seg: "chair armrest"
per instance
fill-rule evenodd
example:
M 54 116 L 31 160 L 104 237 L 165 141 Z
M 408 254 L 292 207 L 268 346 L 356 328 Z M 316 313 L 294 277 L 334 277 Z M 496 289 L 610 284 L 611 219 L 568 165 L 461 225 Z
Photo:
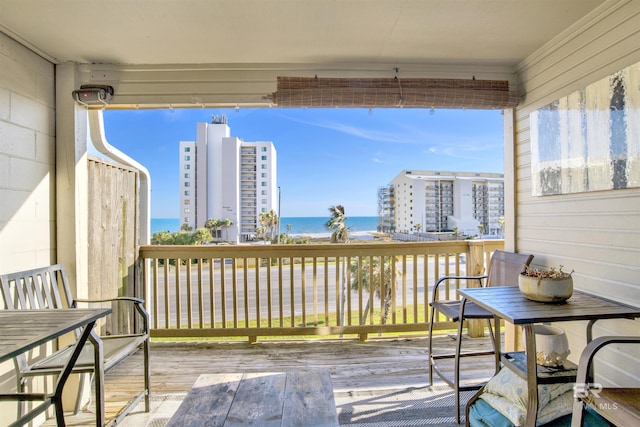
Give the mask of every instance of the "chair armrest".
M 118 297 L 102 299 L 75 299 L 73 303 L 96 303 L 107 302 L 124 301 L 133 303 L 137 312 L 139 313 L 142 318 L 143 328 L 144 333 L 148 334 L 149 330 L 149 324 L 150 322 L 148 313 L 144 307 L 145 300 L 139 298 L 133 297 L 128 297 Z
M 482 287 L 482 280 L 487 278 L 487 275 L 480 275 L 478 276 L 441 276 L 438 280 L 434 285 L 432 295 L 432 302 L 437 300 L 437 296 L 438 288 L 442 282 L 450 280 L 462 279 L 471 280 L 477 280 Z
M 591 341 L 585 348 L 581 354 L 579 361 L 576 382 L 578 384 L 588 384 L 592 378 L 590 376 L 593 359 L 597 352 L 608 344 L 621 343 L 640 343 L 640 336 L 602 336 Z
M 115 298 L 97 299 L 75 299 L 76 302 L 89 303 L 109 302 L 116 301 L 130 301 L 138 304 L 142 304 L 145 302 L 143 299 L 132 297 L 113 297 Z

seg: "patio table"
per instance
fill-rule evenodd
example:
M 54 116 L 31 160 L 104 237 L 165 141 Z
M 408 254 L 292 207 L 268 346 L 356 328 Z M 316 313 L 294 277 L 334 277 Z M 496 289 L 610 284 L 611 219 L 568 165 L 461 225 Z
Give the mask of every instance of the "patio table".
M 616 302 L 605 298 L 574 290 L 572 297 L 563 303 L 541 303 L 527 299 L 519 290 L 518 286 L 508 287 L 468 288 L 458 290 L 458 294 L 462 297 L 462 310 L 467 300 L 475 303 L 492 313 L 496 319 L 503 319 L 515 325 L 521 325 L 524 331 L 526 352 L 517 352 L 500 354 L 501 363 L 527 381 L 528 397 L 526 427 L 535 427 L 538 409 L 538 384 L 566 382 L 575 382 L 577 366 L 569 361 L 565 362 L 564 369 L 548 368 L 536 364 L 535 334 L 533 324 L 543 322 L 587 321 L 587 342 L 592 340 L 592 327 L 597 320 L 604 319 L 629 318 L 631 319 L 640 317 L 640 308 Z M 499 326 L 494 329 L 496 352 L 500 353 L 500 332 Z M 468 419 L 468 407 L 475 400 L 474 396 L 467 405 L 467 421 Z
M 0 394 L 0 400 L 35 401 L 43 401 L 37 406 L 10 425 L 22 425 L 33 419 L 53 404 L 55 407 L 57 426 L 65 426 L 62 404 L 62 391 L 74 365 L 97 320 L 111 313 L 111 308 L 94 309 L 18 310 L 0 310 L 0 363 L 11 359 L 29 350 L 46 343 L 78 328 L 82 328 L 82 333 L 76 344 L 68 362 L 56 381 L 54 392 L 50 394 L 44 393 L 24 393 Z
M 246 426 L 275 427 L 338 427 L 338 420 L 330 375 L 327 370 L 308 370 L 300 371 L 249 373 L 201 374 L 182 403 L 168 423 L 166 427 L 235 427 Z

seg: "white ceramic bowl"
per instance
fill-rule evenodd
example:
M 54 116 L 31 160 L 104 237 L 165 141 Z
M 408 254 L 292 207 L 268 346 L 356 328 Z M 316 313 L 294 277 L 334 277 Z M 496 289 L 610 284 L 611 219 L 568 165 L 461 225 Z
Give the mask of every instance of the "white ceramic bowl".
M 563 329 L 554 326 L 546 325 L 534 325 L 536 348 L 536 354 L 537 364 L 550 367 L 561 366 L 566 360 L 570 352 L 567 337 Z
M 518 283 L 519 289 L 524 296 L 529 299 L 537 302 L 552 303 L 562 303 L 571 297 L 573 292 L 573 281 L 571 277 L 560 279 L 552 279 L 531 277 L 520 273 Z

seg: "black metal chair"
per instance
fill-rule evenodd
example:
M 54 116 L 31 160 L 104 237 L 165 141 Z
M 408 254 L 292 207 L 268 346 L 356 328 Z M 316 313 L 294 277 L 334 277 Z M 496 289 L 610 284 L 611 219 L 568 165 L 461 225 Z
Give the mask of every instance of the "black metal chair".
M 479 383 L 460 386 L 460 358 L 464 357 L 496 354 L 496 345 L 493 339 L 491 320 L 495 317 L 491 313 L 472 302 L 467 301 L 463 308 L 460 300 L 438 300 L 438 289 L 441 284 L 451 280 L 477 281 L 480 287 L 486 280 L 485 286 L 514 286 L 518 284 L 518 276 L 532 261 L 533 255 L 515 253 L 496 250 L 491 258 L 488 273 L 480 276 L 443 276 L 434 285 L 431 302 L 431 320 L 429 330 L 429 384 L 433 385 L 433 371 L 455 391 L 456 409 L 456 421 L 460 423 L 460 392 L 480 389 L 485 383 Z M 468 319 L 485 319 L 488 323 L 493 351 L 461 353 L 463 322 Z M 433 355 L 433 321 L 436 311 L 443 314 L 452 321 L 458 323 L 455 353 Z M 449 378 L 436 364 L 436 360 L 454 358 L 454 379 Z M 499 368 L 499 360 L 496 360 L 496 373 Z

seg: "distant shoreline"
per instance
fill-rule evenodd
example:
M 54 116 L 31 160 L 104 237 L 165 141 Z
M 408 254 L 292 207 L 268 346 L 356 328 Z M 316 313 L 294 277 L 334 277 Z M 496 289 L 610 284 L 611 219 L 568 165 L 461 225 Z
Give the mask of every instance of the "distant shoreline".
M 329 238 L 331 233 L 327 229 L 325 224 L 329 219 L 328 215 L 327 217 L 281 217 L 280 232 L 283 234 L 288 234 L 293 237 L 301 237 L 303 236 L 315 239 Z M 349 227 L 351 236 L 364 239 L 369 238 L 369 233 L 373 232 L 377 229 L 378 219 L 376 216 L 354 216 L 347 218 L 346 225 Z M 151 218 L 151 234 L 162 231 L 166 231 L 170 233 L 180 231 L 180 223 L 179 218 Z
M 289 236 L 293 238 L 301 238 L 306 237 L 312 239 L 330 239 L 332 232 L 326 232 L 324 233 L 300 233 L 290 234 Z M 364 231 L 350 232 L 348 236 L 352 239 L 363 240 L 372 240 L 376 237 L 372 234 L 376 233 L 376 230 L 372 230 L 370 231 Z

